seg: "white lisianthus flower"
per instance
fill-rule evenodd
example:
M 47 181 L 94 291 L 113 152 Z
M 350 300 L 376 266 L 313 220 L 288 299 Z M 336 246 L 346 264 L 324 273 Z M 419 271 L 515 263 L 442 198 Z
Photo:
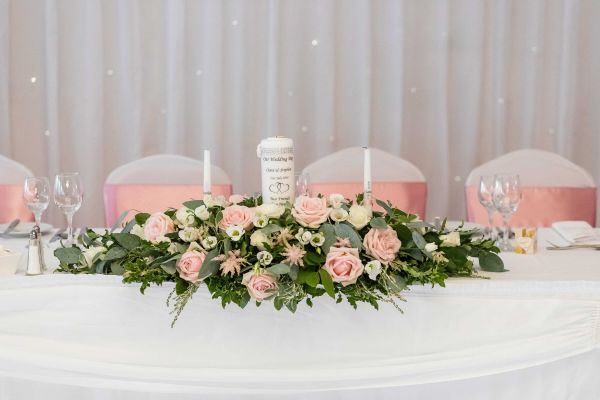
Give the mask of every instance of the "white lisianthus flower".
M 171 242 L 167 250 L 169 254 L 174 254 L 178 253 L 179 249 L 177 243 Z
M 270 265 L 273 260 L 273 257 L 271 253 L 267 251 L 259 251 L 261 252 L 257 253 L 257 258 L 260 264 L 264 266 Z
M 191 227 L 187 227 L 179 231 L 178 234 L 179 238 L 185 242 L 192 242 L 197 240 L 200 239 L 198 229 Z
M 323 245 L 325 239 L 323 234 L 319 232 L 313 235 L 312 236 L 310 240 L 311 245 L 314 247 L 319 247 Z
M 366 272 L 371 280 L 376 280 L 378 275 L 381 273 L 382 269 L 382 263 L 378 260 L 374 260 L 370 261 L 365 265 L 364 272 Z
M 461 242 L 460 241 L 460 233 L 455 231 L 445 235 L 440 235 L 440 239 L 442 240 L 441 246 L 444 247 L 455 247 L 460 246 Z
M 339 193 L 334 193 L 329 196 L 329 203 L 332 208 L 337 209 L 341 208 L 344 203 L 345 203 L 345 199 L 343 195 Z
M 265 215 L 260 213 L 256 213 L 253 218 L 253 225 L 258 228 L 262 228 L 268 225 L 268 216 Z
M 342 208 L 333 208 L 330 214 L 330 219 L 335 222 L 342 222 L 347 220 L 349 215 L 348 211 Z
M 188 208 L 186 207 L 182 207 L 177 210 L 177 211 L 175 215 L 176 219 L 185 227 L 190 227 L 195 225 L 196 221 L 194 217 L 194 212 Z
M 133 226 L 130 232 L 130 233 L 139 237 L 142 239 L 145 239 L 143 227 L 137 224 Z
M 154 241 L 151 242 L 157 244 L 162 242 L 171 243 L 171 239 L 165 236 L 157 236 Z
M 255 230 L 250 237 L 250 244 L 255 247 L 256 247 L 261 250 L 265 249 L 264 245 L 265 243 L 269 243 L 269 238 L 262 231 L 258 230 Z
M 210 195 L 206 194 L 205 196 L 204 194 L 203 200 L 205 204 L 208 208 L 216 206 L 224 207 L 227 205 L 227 201 L 223 195 L 215 196 Z
M 218 242 L 216 237 L 214 236 L 208 236 L 201 241 L 202 247 L 203 245 L 204 249 L 209 250 L 215 248 Z
M 191 242 L 187 249 L 184 251 L 182 253 L 194 251 L 202 253 L 204 253 L 204 249 L 196 242 Z
M 87 265 L 91 267 L 93 263 L 94 258 L 99 254 L 102 254 L 107 252 L 107 248 L 102 246 L 97 246 L 99 247 L 92 247 L 87 249 L 83 251 L 83 255 L 85 259 Z M 99 256 L 102 257 L 104 256 Z
M 205 205 L 201 205 L 194 210 L 194 214 L 200 219 L 204 221 L 208 220 L 210 216 L 210 212 L 208 211 L 208 207 Z
M 430 253 L 432 253 L 438 249 L 438 246 L 434 243 L 427 243 L 424 248 L 424 250 Z
M 307 231 L 306 231 L 302 228 L 301 227 L 295 236 L 295 237 L 301 244 L 305 245 L 309 243 L 310 243 L 312 236 L 311 232 Z
M 283 205 L 279 205 L 271 203 L 266 203 L 256 207 L 255 210 L 257 214 L 261 214 L 269 218 L 280 218 L 285 211 L 285 207 Z
M 350 207 L 349 212 L 348 220 L 355 228 L 359 230 L 366 226 L 371 220 L 372 214 L 366 207 L 359 205 L 355 204 Z
M 226 230 L 227 235 L 234 241 L 236 241 L 240 240 L 243 235 L 244 235 L 245 231 L 243 227 L 239 225 L 230 225 Z

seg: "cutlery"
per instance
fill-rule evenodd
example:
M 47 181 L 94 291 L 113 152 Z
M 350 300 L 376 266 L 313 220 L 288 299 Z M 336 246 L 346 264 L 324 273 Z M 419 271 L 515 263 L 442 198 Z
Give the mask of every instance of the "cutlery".
M 16 219 L 12 221 L 7 227 L 0 235 L 1 237 L 5 237 L 9 235 L 18 225 L 20 223 L 20 219 Z
M 548 241 L 548 242 L 551 246 L 546 247 L 547 250 L 561 250 L 582 249 L 591 249 L 600 250 L 600 244 L 569 244 L 571 245 L 560 246 Z
M 61 228 L 63 229 L 59 229 L 50 240 L 49 242 L 52 243 L 60 239 L 64 239 L 67 238 L 63 236 L 65 231 L 66 231 L 66 228 Z

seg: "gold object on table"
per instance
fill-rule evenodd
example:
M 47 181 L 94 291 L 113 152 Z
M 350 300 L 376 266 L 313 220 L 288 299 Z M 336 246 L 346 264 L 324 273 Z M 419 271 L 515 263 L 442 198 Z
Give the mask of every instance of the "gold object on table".
M 515 235 L 514 252 L 520 254 L 533 254 L 537 252 L 537 228 L 521 228 L 515 230 Z

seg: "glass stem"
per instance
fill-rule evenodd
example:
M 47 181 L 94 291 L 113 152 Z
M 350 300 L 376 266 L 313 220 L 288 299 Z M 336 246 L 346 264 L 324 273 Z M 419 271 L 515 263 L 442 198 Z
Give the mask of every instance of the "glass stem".
M 504 229 L 504 236 L 503 240 L 505 249 L 509 249 L 510 247 L 510 240 L 509 236 L 510 234 L 510 230 L 507 216 L 505 215 L 503 215 Z
M 71 244 L 74 244 L 73 231 L 73 213 L 66 213 L 67 223 L 68 224 L 67 231 L 68 242 Z
M 35 224 L 38 226 L 40 226 L 41 220 L 41 213 L 34 213 L 35 220 Z
M 488 225 L 489 225 L 488 229 L 489 237 L 492 238 L 493 238 L 494 229 L 493 228 L 493 210 L 491 210 L 487 209 L 488 219 Z

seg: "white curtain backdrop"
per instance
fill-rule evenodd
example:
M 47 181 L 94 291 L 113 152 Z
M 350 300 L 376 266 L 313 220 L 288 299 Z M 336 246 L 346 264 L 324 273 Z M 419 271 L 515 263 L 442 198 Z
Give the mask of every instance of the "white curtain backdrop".
M 408 159 L 422 169 L 429 182 L 428 216 L 447 215 L 456 219 L 464 216 L 463 186 L 466 175 L 476 165 L 516 148 L 534 147 L 558 152 L 586 168 L 600 181 L 600 0 L 405 0 L 197 0 L 0 0 L 0 152 L 25 164 L 39 174 L 52 176 L 61 170 L 81 171 L 86 189 L 85 203 L 75 221 L 93 227 L 103 223 L 102 185 L 108 173 L 117 166 L 143 156 L 164 152 L 200 158 L 205 147 L 213 151 L 213 160 L 230 174 L 237 192 L 251 193 L 259 188 L 259 164 L 254 148 L 262 137 L 279 134 L 293 137 L 297 146 L 297 169 L 331 152 L 349 146 L 369 144 Z

